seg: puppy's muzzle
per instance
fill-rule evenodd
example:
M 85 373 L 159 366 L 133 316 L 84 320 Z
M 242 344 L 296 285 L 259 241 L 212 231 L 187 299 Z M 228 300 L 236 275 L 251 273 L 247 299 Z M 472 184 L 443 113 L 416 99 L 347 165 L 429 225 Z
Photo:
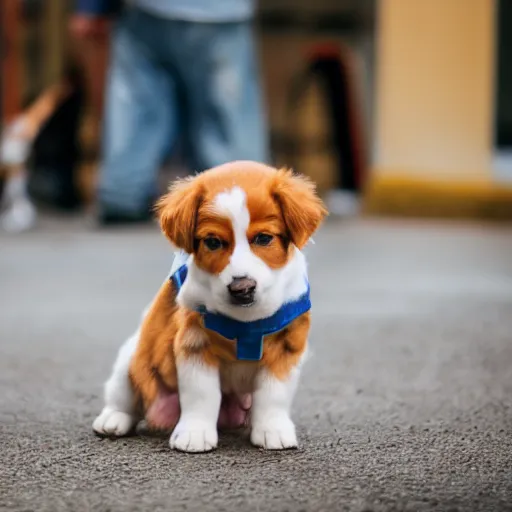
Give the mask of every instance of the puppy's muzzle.
M 235 277 L 227 287 L 230 295 L 231 302 L 235 305 L 248 306 L 253 304 L 254 302 L 257 281 L 244 276 L 245 277 Z

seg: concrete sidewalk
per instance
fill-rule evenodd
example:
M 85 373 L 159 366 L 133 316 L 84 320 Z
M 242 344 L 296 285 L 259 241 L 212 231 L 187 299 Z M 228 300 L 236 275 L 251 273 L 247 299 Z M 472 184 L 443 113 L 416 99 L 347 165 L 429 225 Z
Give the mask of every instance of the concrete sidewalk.
M 79 221 L 50 221 L 36 232 L 17 237 L 0 236 L 0 509 L 22 511 L 94 510 L 287 511 L 512 511 L 512 228 L 481 225 L 375 221 L 329 222 L 308 249 L 314 306 L 313 355 L 305 370 L 295 408 L 301 446 L 297 452 L 267 453 L 250 447 L 248 440 L 235 435 L 223 436 L 217 452 L 196 456 L 171 452 L 165 438 L 142 436 L 113 441 L 94 437 L 90 423 L 101 408 L 101 389 L 121 340 L 136 326 L 140 314 L 165 277 L 171 262 L 171 249 L 155 229 L 95 232 Z

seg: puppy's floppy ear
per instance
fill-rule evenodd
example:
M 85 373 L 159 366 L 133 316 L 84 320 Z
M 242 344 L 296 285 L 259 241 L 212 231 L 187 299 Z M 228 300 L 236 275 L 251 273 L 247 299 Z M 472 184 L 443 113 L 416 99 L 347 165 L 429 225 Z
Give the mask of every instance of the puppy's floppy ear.
M 319 226 L 323 219 L 327 216 L 328 212 L 322 200 L 318 197 L 314 183 L 305 176 L 294 174 L 293 171 L 286 169 L 280 169 L 277 173 L 271 186 L 271 193 L 275 201 L 279 204 L 292 241 L 300 250 L 303 247 Z
M 157 203 L 155 207 L 159 217 L 162 231 L 177 248 L 182 249 L 190 255 L 194 249 L 194 239 L 196 224 L 197 214 L 204 192 L 203 188 L 194 177 L 176 181 L 170 188 L 168 193 L 161 198 Z

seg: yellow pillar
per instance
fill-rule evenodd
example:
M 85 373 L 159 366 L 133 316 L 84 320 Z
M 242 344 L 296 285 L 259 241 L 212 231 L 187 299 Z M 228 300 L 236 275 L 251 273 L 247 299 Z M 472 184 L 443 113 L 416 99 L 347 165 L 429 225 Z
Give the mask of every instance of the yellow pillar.
M 492 171 L 493 139 L 495 0 L 379 0 L 377 35 L 376 124 L 373 169 L 368 191 L 369 210 L 395 213 L 436 214 L 473 214 L 482 208 L 482 193 L 487 199 L 494 189 Z M 474 202 L 479 195 L 478 205 L 468 206 L 468 197 Z

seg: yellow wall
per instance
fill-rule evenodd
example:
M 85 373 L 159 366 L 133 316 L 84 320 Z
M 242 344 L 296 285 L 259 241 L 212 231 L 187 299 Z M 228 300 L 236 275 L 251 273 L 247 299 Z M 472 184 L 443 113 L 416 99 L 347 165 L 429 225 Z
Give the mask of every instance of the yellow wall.
M 491 155 L 493 116 L 494 0 L 379 0 L 377 47 L 377 81 L 376 98 L 377 120 L 375 138 L 374 172 L 377 178 L 392 175 L 408 175 L 420 178 L 475 179 L 491 180 Z

